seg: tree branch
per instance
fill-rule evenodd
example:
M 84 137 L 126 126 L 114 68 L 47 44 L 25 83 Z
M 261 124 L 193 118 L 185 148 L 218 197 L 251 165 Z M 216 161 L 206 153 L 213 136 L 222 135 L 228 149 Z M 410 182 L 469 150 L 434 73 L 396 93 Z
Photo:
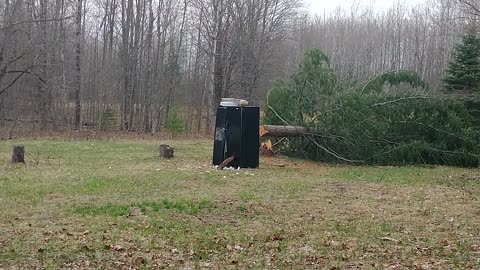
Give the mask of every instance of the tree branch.
M 55 21 L 60 21 L 69 19 L 73 17 L 74 16 L 68 16 L 68 17 L 52 19 L 48 19 L 30 20 L 22 21 L 14 23 L 11 24 L 1 28 L 0 27 L 0 31 L 3 31 L 7 29 L 21 24 L 28 23 L 48 22 Z
M 9 71 L 6 73 L 12 74 L 19 73 L 28 74 L 35 76 L 38 80 L 42 82 L 42 84 L 46 84 L 47 82 L 41 77 L 35 73 L 28 70 L 32 67 L 27 68 L 26 70 L 22 71 L 15 70 L 11 71 Z
M 465 5 L 473 10 L 473 12 L 468 12 L 473 15 L 480 16 L 480 8 L 475 5 L 469 1 L 465 0 L 459 0 L 459 2 L 464 5 Z
M 28 70 L 31 68 L 27 68 L 26 70 L 20 71 L 9 71 L 6 73 L 14 74 L 18 74 L 9 84 L 2 89 L 0 91 L 0 96 L 3 94 L 11 87 L 25 74 L 30 74 L 34 76 L 40 81 L 44 84 L 46 84 L 46 81 L 38 75 Z
M 424 96 L 416 96 L 414 97 L 408 97 L 400 98 L 393 100 L 385 102 L 379 103 L 374 104 L 370 106 L 370 108 L 375 107 L 377 107 L 386 105 L 390 104 L 395 103 L 406 100 L 423 99 L 427 99 L 430 97 Z
M 364 163 L 364 161 L 356 160 L 350 160 L 346 158 L 342 157 L 335 153 L 329 150 L 325 147 L 321 145 L 313 139 L 307 136 L 304 137 L 308 139 L 318 147 L 334 157 L 340 160 L 350 163 L 355 163 L 359 164 L 360 163 Z
M 290 126 L 290 124 L 277 113 L 273 108 L 273 107 L 270 106 L 269 102 L 269 98 L 270 94 L 273 90 L 273 89 L 269 91 L 267 95 L 267 99 L 266 103 L 268 108 L 269 109 L 282 121 L 285 125 Z
M 19 78 L 27 72 L 23 72 L 21 73 L 15 77 L 16 78 L 7 85 L 7 86 L 0 90 L 0 96 L 7 90 L 17 82 Z
M 363 94 L 367 86 L 371 84 L 370 83 L 374 81 L 378 78 L 384 75 L 397 72 L 403 71 L 407 71 L 409 70 L 401 69 L 395 69 L 397 70 L 393 70 L 378 74 L 367 82 L 368 83 L 365 83 L 361 91 L 361 94 Z

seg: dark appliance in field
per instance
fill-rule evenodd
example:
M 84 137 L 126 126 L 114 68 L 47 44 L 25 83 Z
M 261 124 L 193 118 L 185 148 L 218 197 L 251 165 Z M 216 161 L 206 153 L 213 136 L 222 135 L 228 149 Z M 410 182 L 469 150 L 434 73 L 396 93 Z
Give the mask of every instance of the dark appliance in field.
M 259 107 L 221 106 L 217 110 L 214 144 L 213 161 L 213 165 L 219 166 L 228 158 L 234 157 L 234 160 L 226 166 L 237 168 L 258 168 L 259 164 L 259 121 L 260 111 Z

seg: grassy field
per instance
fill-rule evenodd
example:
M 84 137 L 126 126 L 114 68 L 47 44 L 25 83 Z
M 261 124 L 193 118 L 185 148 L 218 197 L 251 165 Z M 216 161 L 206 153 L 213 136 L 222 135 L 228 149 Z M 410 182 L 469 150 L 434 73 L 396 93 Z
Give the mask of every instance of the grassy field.
M 39 268 L 156 269 L 160 268 L 205 269 L 480 269 L 480 170 L 439 167 L 361 167 L 328 165 L 278 158 L 264 158 L 258 170 L 216 171 L 210 167 L 211 145 L 210 141 L 172 141 L 166 142 L 176 148 L 176 156 L 171 162 L 156 158 L 158 142 L 145 140 L 91 141 L 25 140 L 21 141 L 0 141 L 0 269 Z M 22 143 L 27 147 L 27 165 L 13 165 L 9 163 L 13 143 Z

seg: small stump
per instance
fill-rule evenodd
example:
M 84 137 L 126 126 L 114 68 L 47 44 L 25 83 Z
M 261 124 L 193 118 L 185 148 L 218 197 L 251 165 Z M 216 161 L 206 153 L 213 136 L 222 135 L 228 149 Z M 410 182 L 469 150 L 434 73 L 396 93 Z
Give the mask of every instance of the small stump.
M 162 158 L 169 159 L 173 158 L 174 154 L 174 149 L 168 145 L 161 144 L 159 147 L 159 156 Z
M 12 159 L 12 163 L 25 163 L 25 147 L 22 145 L 14 145 L 13 150 Z

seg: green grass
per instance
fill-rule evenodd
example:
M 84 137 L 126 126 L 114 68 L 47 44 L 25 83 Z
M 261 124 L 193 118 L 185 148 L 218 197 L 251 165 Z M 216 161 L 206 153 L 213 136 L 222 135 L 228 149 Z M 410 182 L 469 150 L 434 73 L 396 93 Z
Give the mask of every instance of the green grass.
M 217 171 L 211 168 L 211 141 L 166 141 L 175 148 L 175 159 L 167 160 L 157 159 L 157 142 L 145 140 L 91 141 L 47 140 L 0 141 L 0 142 L 0 268 L 86 268 L 115 269 L 126 267 L 150 269 L 165 268 L 311 269 L 383 269 L 394 265 L 402 269 L 478 269 L 480 265 L 480 170 L 443 167 L 363 167 L 327 165 L 279 158 L 262 159 L 259 170 Z M 14 165 L 9 162 L 13 144 L 24 143 L 27 153 L 27 165 Z
M 335 172 L 334 177 L 346 180 L 356 181 L 373 182 L 393 184 L 404 185 L 420 185 L 431 184 L 446 185 L 456 187 L 468 185 L 480 186 L 480 181 L 477 181 L 473 176 L 478 173 L 478 169 L 469 169 L 446 167 L 416 167 L 408 166 L 406 167 L 346 167 Z M 471 176 L 472 177 L 457 177 L 463 174 Z M 471 183 L 465 183 L 469 181 Z
M 163 199 L 161 202 L 147 201 L 136 204 L 127 205 L 125 204 L 116 204 L 108 203 L 104 205 L 96 205 L 94 204 L 85 206 L 75 207 L 73 210 L 74 213 L 79 214 L 83 216 L 90 215 L 124 216 L 132 214 L 132 208 L 139 208 L 144 215 L 148 211 L 158 212 L 163 209 L 176 211 L 193 215 L 199 214 L 202 210 L 212 208 L 213 204 L 207 200 L 194 201 L 190 200 L 184 200 L 176 201 L 167 199 Z

